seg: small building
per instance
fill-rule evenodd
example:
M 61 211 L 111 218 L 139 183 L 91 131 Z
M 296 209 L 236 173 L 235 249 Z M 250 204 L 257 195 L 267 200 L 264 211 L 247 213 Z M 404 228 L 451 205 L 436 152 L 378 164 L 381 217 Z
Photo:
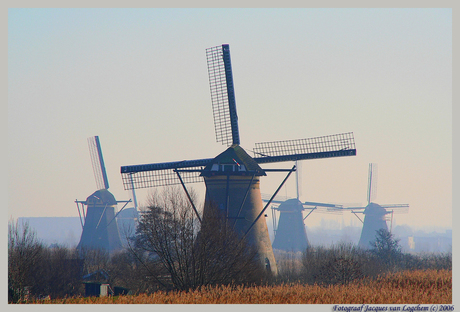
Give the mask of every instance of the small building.
M 85 297 L 94 297 L 92 296 L 99 297 L 105 297 L 111 295 L 115 294 L 114 293 L 109 284 L 96 282 L 85 282 Z
M 109 283 L 109 277 L 108 273 L 104 270 L 100 270 L 93 272 L 84 276 L 83 277 L 85 288 L 85 297 L 96 297 L 115 296 L 133 294 L 129 289 L 122 287 L 116 286 L 112 288 Z

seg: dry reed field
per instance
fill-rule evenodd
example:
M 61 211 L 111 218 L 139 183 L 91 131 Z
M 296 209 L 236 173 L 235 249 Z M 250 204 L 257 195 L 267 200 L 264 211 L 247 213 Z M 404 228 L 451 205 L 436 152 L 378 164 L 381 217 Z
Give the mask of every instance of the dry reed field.
M 294 284 L 286 285 L 250 287 L 236 286 L 224 286 L 208 287 L 187 292 L 157 292 L 153 294 L 144 294 L 133 296 L 77 298 L 60 299 L 43 301 L 37 301 L 31 303 L 78 304 L 208 304 L 365 304 L 452 304 L 452 270 L 427 270 L 425 271 L 407 271 L 384 275 L 374 280 L 366 280 L 344 285 L 323 286 Z

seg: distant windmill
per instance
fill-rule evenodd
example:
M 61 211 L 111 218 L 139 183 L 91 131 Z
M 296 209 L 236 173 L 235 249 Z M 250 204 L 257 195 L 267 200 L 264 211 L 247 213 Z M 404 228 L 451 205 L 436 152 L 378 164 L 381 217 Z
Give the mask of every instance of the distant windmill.
M 373 202 L 376 198 L 377 170 L 377 165 L 370 163 L 369 167 L 367 201 L 367 206 L 363 207 L 353 207 L 339 208 L 343 210 L 350 210 L 363 224 L 363 226 L 358 246 L 366 249 L 370 248 L 370 242 L 375 241 L 376 233 L 379 229 L 384 229 L 388 231 L 387 220 L 387 216 L 391 214 L 391 222 L 394 213 L 406 213 L 409 206 L 408 204 L 392 204 L 380 205 Z M 358 213 L 364 214 L 364 221 L 359 218 Z
M 338 210 L 330 210 L 327 208 L 341 208 L 341 205 L 313 202 L 301 202 L 300 197 L 301 191 L 299 173 L 297 169 L 296 174 L 296 190 L 297 198 L 285 198 L 277 197 L 272 200 L 272 216 L 274 235 L 274 240 L 272 245 L 273 249 L 296 252 L 305 250 L 309 245 L 308 239 L 304 222 L 313 211 L 317 210 L 320 212 L 335 212 Z M 304 218 L 303 212 L 306 210 L 310 210 Z M 268 203 L 268 199 L 263 195 L 263 201 Z M 296 160 L 296 167 L 299 168 L 298 163 Z M 277 212 L 279 213 L 279 217 L 277 219 Z
M 232 224 L 235 231 L 258 251 L 258 257 L 261 265 L 275 274 L 277 269 L 265 219 L 261 218 L 271 201 L 264 206 L 261 199 L 259 179 L 271 171 L 284 171 L 288 174 L 272 197 L 273 198 L 293 171 L 295 171 L 295 166 L 290 169 L 262 169 L 259 165 L 265 163 L 357 155 L 352 133 L 348 133 L 308 139 L 266 143 L 260 143 L 260 157 L 251 158 L 241 146 L 239 134 L 229 44 L 206 49 L 212 104 L 216 136 L 217 141 L 229 147 L 224 152 L 213 158 L 129 166 L 120 167 L 125 189 L 153 187 L 181 184 L 187 194 L 185 183 L 200 182 L 204 180 L 206 187 L 206 194 L 203 215 L 207 215 L 208 211 L 217 207 Z M 202 219 L 193 203 L 191 203 L 200 223 Z
M 76 202 L 83 230 L 77 249 L 103 249 L 111 251 L 121 248 L 122 246 L 115 213 L 117 204 L 122 202 L 126 203 L 123 209 L 129 201 L 116 201 L 114 196 L 108 190 L 109 186 L 101 149 L 99 138 L 98 136 L 88 138 L 88 142 L 92 164 L 98 190 L 92 194 L 84 201 L 74 201 Z

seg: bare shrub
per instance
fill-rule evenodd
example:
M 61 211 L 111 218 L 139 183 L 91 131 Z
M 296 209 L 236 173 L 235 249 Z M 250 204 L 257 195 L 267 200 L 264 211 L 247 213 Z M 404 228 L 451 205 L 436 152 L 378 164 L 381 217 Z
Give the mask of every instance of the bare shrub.
M 403 254 L 400 261 L 399 266 L 401 269 L 408 270 L 425 270 L 429 269 L 440 270 L 452 270 L 452 253 L 443 253 L 439 254 L 429 253 L 425 253 L 421 254 Z
M 299 282 L 303 280 L 302 273 L 303 266 L 302 261 L 302 252 L 287 251 L 275 249 L 274 253 L 277 264 L 278 270 L 277 282 L 286 283 Z
M 304 253 L 302 260 L 304 267 L 303 275 L 305 283 L 314 284 L 348 284 L 353 281 L 368 276 L 375 276 L 382 271 L 373 257 L 365 251 L 351 244 L 343 243 L 327 248 L 321 246 L 317 247 L 308 247 Z

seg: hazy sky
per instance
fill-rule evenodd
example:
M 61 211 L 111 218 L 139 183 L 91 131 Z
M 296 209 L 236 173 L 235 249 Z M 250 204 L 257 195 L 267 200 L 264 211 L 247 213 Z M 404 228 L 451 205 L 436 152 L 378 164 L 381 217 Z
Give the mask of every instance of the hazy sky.
M 119 166 L 214 157 L 225 149 L 215 138 L 205 52 L 206 48 L 226 43 L 230 44 L 241 144 L 250 153 L 256 142 L 307 138 L 346 132 L 354 132 L 358 156 L 302 161 L 302 200 L 349 204 L 366 204 L 368 171 L 368 163 L 378 163 L 377 204 L 410 204 L 409 213 L 395 215 L 395 225 L 452 227 L 452 9 L 8 9 L 8 214 L 9 218 L 43 216 L 79 216 L 74 200 L 85 200 L 96 188 L 87 142 L 88 137 L 99 135 L 110 184 L 110 190 L 119 201 L 129 199 L 129 192 L 123 190 Z M 319 225 L 321 218 L 359 226 L 359 220 L 347 214 L 342 216 L 313 214 L 306 221 L 307 226 Z M 271 173 L 261 181 L 262 193 L 274 192 L 286 173 Z M 294 179 L 291 179 L 280 195 L 295 196 Z M 293 163 L 278 163 L 269 168 L 290 168 Z M 141 205 L 149 190 L 137 192 Z M 191 184 L 200 194 L 204 194 L 204 185 Z

